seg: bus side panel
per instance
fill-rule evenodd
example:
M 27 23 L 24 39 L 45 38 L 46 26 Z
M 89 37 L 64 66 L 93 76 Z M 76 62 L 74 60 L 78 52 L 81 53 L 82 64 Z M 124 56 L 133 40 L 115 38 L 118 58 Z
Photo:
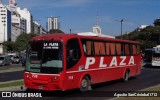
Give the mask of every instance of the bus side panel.
M 134 57 L 134 61 L 135 65 L 133 66 L 128 66 L 127 69 L 129 69 L 130 73 L 130 76 L 135 76 L 141 73 L 141 68 L 142 64 L 141 66 L 142 62 L 141 55 L 137 55 L 135 56 Z M 125 73 L 125 72 L 124 71 L 124 73 Z
M 108 56 L 102 57 L 99 56 L 95 57 L 85 57 L 87 58 L 82 57 L 78 63 L 72 68 L 68 70 L 67 71 L 65 78 L 65 82 L 64 82 L 66 90 L 67 89 L 79 88 L 82 79 L 85 75 L 89 75 L 90 79 L 91 77 L 92 84 L 109 81 L 118 79 L 123 78 L 126 70 L 129 69 L 130 73 L 131 76 L 135 76 L 135 75 L 139 74 L 141 69 L 140 68 L 141 60 L 139 56 Z
M 72 68 L 67 70 L 66 73 L 64 80 L 64 88 L 65 90 L 70 89 L 79 88 L 80 86 L 81 81 L 84 76 L 87 75 L 91 75 L 89 74 L 94 72 L 86 70 L 85 69 L 86 58 L 82 57 L 81 58 L 77 64 Z M 93 80 L 95 80 L 97 77 L 96 70 L 91 78 Z

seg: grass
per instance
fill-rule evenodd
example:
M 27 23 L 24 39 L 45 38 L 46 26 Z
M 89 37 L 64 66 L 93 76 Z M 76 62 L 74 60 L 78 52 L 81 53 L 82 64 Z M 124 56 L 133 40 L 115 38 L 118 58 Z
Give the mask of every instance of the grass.
M 24 83 L 23 80 L 20 80 L 16 81 L 3 83 L 1 84 L 0 82 L 0 88 L 9 87 L 17 86 L 21 86 L 25 84 Z

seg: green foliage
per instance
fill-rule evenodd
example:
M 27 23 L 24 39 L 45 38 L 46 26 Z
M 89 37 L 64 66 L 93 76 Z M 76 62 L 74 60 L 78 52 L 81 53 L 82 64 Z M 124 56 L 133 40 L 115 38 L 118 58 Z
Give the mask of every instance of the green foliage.
M 64 33 L 62 30 L 58 29 L 52 29 L 48 32 L 51 34 L 60 33 Z
M 155 20 L 153 24 L 156 26 L 160 26 L 160 18 L 159 18 Z
M 36 34 L 31 33 L 29 34 L 21 34 L 17 39 L 15 43 L 16 45 L 16 50 L 19 51 L 25 50 L 27 48 L 27 44 L 28 42 L 31 38 L 36 36 Z
M 148 26 L 148 27 L 141 30 L 136 30 L 128 34 L 124 34 L 123 37 L 125 39 L 131 40 L 138 41 L 142 44 L 142 49 L 148 48 L 152 48 L 157 45 L 160 45 L 160 26 Z
M 26 49 L 27 48 L 27 44 L 28 42 L 31 38 L 36 36 L 37 35 L 32 33 L 28 34 L 24 33 L 18 36 L 16 41 L 15 42 L 7 41 L 3 42 L 3 44 L 6 52 L 7 51 L 21 51 Z
M 15 43 L 10 41 L 7 41 L 3 42 L 3 43 L 5 51 L 14 51 L 15 49 Z

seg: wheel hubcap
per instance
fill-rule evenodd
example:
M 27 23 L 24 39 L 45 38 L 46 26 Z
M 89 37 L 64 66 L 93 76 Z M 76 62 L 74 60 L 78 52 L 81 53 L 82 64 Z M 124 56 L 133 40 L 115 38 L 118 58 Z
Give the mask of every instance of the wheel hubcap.
M 85 87 L 83 88 L 87 87 L 88 83 L 87 84 L 87 80 L 83 79 L 82 82 L 82 87 Z

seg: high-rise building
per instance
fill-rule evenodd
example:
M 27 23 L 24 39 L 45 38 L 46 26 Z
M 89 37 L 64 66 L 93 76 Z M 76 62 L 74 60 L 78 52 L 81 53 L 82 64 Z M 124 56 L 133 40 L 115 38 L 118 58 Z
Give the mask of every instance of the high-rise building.
M 2 43 L 5 41 L 11 40 L 11 13 L 2 2 L 1 0 L 0 3 L 0 53 L 3 53 L 4 52 L 3 49 L 4 51 Z
M 20 14 L 21 18 L 26 19 L 26 33 L 32 33 L 33 29 L 32 31 L 32 25 L 33 19 L 31 14 L 28 10 L 27 8 L 21 9 L 19 6 L 18 8 L 17 6 L 16 11 Z
M 5 41 L 11 40 L 11 12 L 7 9 L 5 5 L 2 4 L 2 2 L 0 2 L 0 43 L 4 42 Z
M 16 11 L 17 7 L 17 3 L 16 0 L 9 0 L 9 5 L 6 6 L 9 11 L 10 11 L 12 15 L 11 19 L 12 17 L 12 30 L 11 37 L 11 41 L 16 41 L 17 38 L 20 34 L 25 33 L 26 33 L 26 29 L 27 27 L 26 23 L 26 19 L 25 19 L 22 17 L 21 16 L 19 13 L 19 12 Z
M 9 5 L 7 5 L 8 10 L 10 10 L 12 12 L 16 11 L 17 5 L 17 4 L 16 0 L 9 0 Z
M 50 31 L 52 29 L 60 29 L 60 22 L 58 21 L 58 17 L 50 17 L 48 18 L 47 27 L 47 31 Z
M 22 18 L 21 18 L 19 14 L 12 13 L 12 34 L 11 41 L 16 41 L 17 38 L 20 34 L 25 33 L 26 33 L 26 20 Z

